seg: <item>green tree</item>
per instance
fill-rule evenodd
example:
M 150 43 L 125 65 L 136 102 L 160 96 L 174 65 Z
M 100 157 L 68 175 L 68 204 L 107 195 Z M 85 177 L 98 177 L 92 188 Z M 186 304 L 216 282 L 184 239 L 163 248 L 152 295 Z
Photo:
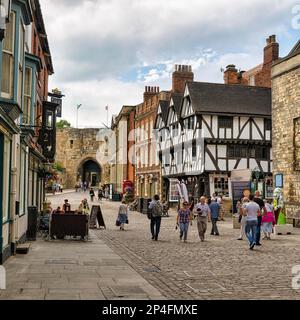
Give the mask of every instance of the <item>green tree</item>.
M 71 127 L 71 124 L 66 120 L 63 119 L 61 120 L 56 123 L 56 127 L 59 129 L 67 128 Z

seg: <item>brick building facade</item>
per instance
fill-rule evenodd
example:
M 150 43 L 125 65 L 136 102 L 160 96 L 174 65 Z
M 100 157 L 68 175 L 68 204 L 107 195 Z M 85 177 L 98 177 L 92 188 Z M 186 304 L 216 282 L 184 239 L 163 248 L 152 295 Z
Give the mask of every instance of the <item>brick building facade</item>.
M 300 203 L 300 112 L 300 40 L 286 58 L 281 59 L 276 62 L 272 68 L 272 97 L 273 137 L 273 174 L 283 174 L 283 191 L 287 217 L 292 218 L 297 214 L 299 217 Z

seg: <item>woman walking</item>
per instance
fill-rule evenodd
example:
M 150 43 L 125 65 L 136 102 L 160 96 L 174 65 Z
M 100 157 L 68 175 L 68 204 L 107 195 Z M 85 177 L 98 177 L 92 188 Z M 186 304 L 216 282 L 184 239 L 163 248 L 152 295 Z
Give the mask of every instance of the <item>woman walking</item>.
M 120 225 L 120 230 L 123 230 L 124 232 L 124 224 L 127 222 L 128 218 L 128 207 L 125 200 L 123 200 L 122 203 L 119 208 L 118 216 L 117 220 L 119 221 Z
M 179 209 L 178 212 L 177 221 L 177 225 L 179 225 L 180 229 L 180 239 L 181 241 L 183 237 L 184 242 L 187 242 L 187 237 L 189 226 L 190 223 L 192 226 L 192 216 L 191 212 L 189 208 L 189 203 L 185 201 L 183 204 L 183 208 Z
M 249 199 L 245 197 L 245 198 L 242 199 L 242 203 L 237 207 L 238 209 L 239 216 L 239 220 L 241 224 L 240 232 L 240 236 L 239 236 L 238 240 L 243 240 L 244 236 L 246 236 L 245 229 L 247 221 L 247 217 L 245 212 L 246 206 L 249 201 Z
M 262 219 L 262 228 L 264 235 L 264 239 L 270 240 L 271 238 L 271 234 L 273 230 L 273 225 L 275 224 L 275 220 L 274 209 L 272 205 L 270 203 L 266 202 L 265 204 L 266 212 L 263 216 Z

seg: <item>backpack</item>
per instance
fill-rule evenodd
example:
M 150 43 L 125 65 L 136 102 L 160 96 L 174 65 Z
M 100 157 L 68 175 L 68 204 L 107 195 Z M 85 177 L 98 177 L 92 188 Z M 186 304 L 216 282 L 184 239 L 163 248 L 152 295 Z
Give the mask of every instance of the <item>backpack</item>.
M 152 209 L 152 217 L 161 217 L 163 212 L 163 210 L 162 206 L 158 200 L 154 205 Z

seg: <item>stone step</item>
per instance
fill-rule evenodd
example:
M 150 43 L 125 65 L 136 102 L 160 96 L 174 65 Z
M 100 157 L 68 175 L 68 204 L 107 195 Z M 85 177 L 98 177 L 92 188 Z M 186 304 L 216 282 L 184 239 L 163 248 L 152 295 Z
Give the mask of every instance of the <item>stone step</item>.
M 16 249 L 16 253 L 19 254 L 26 254 L 30 251 L 29 250 L 31 244 L 27 243 L 22 243 L 24 244 L 18 244 Z

